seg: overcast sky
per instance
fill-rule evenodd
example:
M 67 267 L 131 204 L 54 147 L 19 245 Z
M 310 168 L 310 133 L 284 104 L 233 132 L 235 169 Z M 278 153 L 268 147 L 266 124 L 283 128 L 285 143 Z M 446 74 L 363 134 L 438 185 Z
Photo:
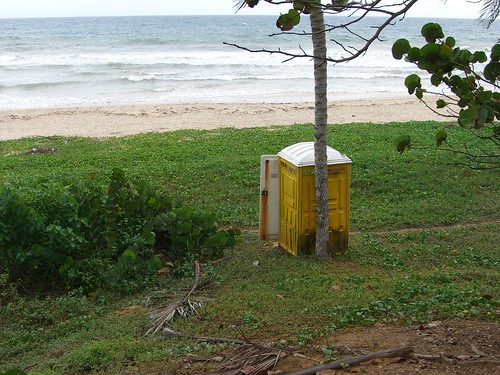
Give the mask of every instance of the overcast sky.
M 52 17 L 83 16 L 120 16 L 143 15 L 234 15 L 233 0 L 97 0 L 0 0 L 0 18 Z M 445 2 L 441 0 L 420 0 L 409 13 L 410 16 L 440 18 L 477 18 L 482 5 L 465 0 L 449 0 Z M 276 7 L 263 3 L 252 9 L 241 10 L 239 14 L 276 14 L 280 12 Z

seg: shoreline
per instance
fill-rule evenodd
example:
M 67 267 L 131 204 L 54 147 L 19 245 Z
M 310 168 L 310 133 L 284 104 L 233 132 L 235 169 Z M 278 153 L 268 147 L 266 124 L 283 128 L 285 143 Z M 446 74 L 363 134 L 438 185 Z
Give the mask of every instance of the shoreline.
M 280 103 L 236 103 L 230 103 L 142 104 L 57 108 L 25 109 L 0 110 L 0 140 L 9 140 L 29 137 L 50 136 L 115 137 L 151 132 L 162 132 L 189 129 L 242 128 L 314 123 L 314 104 L 306 102 Z M 328 106 L 329 124 L 343 124 L 356 122 L 375 123 L 437 120 L 445 122 L 445 118 L 435 114 L 413 96 L 369 99 L 330 100 Z

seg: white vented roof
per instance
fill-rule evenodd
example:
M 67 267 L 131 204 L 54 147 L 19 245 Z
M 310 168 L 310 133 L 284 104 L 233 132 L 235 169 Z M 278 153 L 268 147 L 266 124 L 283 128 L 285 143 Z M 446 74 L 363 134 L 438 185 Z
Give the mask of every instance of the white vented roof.
M 277 155 L 298 167 L 314 165 L 315 158 L 314 157 L 314 142 L 302 142 L 287 147 L 282 150 Z M 344 154 L 342 154 L 337 150 L 327 146 L 327 164 L 330 165 L 351 163 L 352 161 Z

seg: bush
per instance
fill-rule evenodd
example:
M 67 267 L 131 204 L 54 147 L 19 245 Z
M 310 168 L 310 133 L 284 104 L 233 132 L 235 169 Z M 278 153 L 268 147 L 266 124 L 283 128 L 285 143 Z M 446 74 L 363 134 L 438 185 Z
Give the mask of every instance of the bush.
M 12 280 L 20 280 L 24 283 L 56 288 L 63 286 L 77 287 L 87 291 L 94 291 L 102 287 L 114 289 L 127 293 L 152 280 L 154 272 L 167 263 L 180 264 L 196 259 L 203 261 L 220 257 L 225 249 L 234 245 L 238 229 L 218 230 L 214 216 L 196 212 L 190 208 L 177 204 L 161 190 L 144 181 L 132 182 L 121 169 L 113 169 L 107 189 L 92 175 L 78 181 L 64 182 L 46 182 L 34 186 L 16 187 L 6 184 L 0 187 L 0 271 L 9 274 Z

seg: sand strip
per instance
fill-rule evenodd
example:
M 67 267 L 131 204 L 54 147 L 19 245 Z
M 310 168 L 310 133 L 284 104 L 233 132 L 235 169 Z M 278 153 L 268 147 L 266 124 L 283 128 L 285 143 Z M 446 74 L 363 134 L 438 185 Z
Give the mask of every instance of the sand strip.
M 157 104 L 95 107 L 19 110 L 6 110 L 0 112 L 0 140 L 15 139 L 27 137 L 60 135 L 69 136 L 103 137 L 128 135 L 149 132 L 162 132 L 183 129 L 209 129 L 225 127 L 237 128 L 310 123 L 314 122 L 314 107 L 312 103 L 273 103 L 241 104 L 231 103 L 229 104 Z M 357 122 L 374 122 L 372 123 L 436 120 L 442 121 L 445 119 L 434 114 L 414 97 L 401 98 L 333 101 L 329 103 L 329 123 L 338 124 Z

